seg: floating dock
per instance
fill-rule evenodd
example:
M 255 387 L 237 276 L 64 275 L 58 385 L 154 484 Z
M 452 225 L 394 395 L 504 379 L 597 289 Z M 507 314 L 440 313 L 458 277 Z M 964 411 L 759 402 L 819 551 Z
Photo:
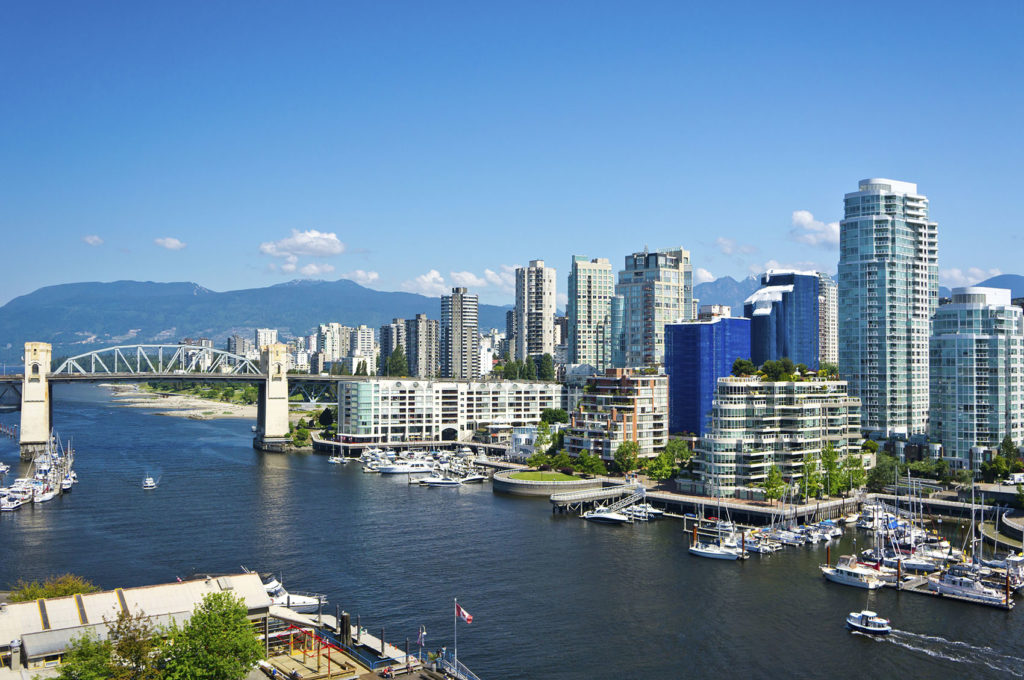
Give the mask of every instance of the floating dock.
M 906 592 L 922 594 L 943 599 L 954 600 L 1006 610 L 1012 610 L 1015 604 L 1011 592 L 1003 602 L 992 602 L 950 594 L 943 594 L 929 589 L 928 576 L 913 576 L 900 583 L 886 583 L 885 587 L 893 588 L 899 592 Z

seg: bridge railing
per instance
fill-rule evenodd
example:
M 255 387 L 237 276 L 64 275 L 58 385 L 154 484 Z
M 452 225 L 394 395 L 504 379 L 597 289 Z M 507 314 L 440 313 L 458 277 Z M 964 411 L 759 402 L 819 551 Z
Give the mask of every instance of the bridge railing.
M 193 374 L 260 375 L 259 367 L 250 359 L 224 350 L 196 345 L 177 345 L 124 345 L 95 350 L 66 359 L 56 370 L 52 371 L 52 375 L 97 375 L 118 374 L 175 377 Z

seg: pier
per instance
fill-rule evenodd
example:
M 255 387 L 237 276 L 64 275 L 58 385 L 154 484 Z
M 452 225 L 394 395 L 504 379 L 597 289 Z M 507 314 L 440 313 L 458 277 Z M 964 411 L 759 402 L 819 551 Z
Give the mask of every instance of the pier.
M 928 576 L 912 576 L 900 582 L 892 583 L 886 583 L 885 587 L 896 589 L 899 592 L 915 593 L 944 599 L 952 600 L 991 607 L 1008 611 L 1013 609 L 1015 604 L 1008 586 L 1006 588 L 1006 595 L 1003 602 L 986 601 L 957 595 L 940 593 L 929 588 Z

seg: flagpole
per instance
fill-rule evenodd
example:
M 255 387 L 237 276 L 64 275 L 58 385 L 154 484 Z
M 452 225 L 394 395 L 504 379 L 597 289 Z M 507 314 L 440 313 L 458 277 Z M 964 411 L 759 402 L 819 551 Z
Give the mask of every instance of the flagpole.
M 458 611 L 457 598 L 454 598 L 455 606 L 453 609 L 453 623 L 454 653 L 455 669 L 456 679 L 459 675 L 458 671 L 457 650 L 457 629 Z

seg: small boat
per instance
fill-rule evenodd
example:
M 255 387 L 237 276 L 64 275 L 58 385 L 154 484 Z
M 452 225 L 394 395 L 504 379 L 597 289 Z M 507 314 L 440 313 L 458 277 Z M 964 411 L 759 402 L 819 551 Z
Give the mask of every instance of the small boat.
M 847 626 L 852 630 L 864 633 L 879 635 L 889 634 L 892 630 L 889 620 L 879 617 L 874 611 L 864 610 L 860 612 L 852 612 L 847 615 L 846 622 Z
M 820 569 L 824 577 L 828 580 L 835 583 L 872 590 L 882 588 L 884 583 L 871 569 L 858 565 L 856 555 L 845 555 L 840 557 L 835 567 L 828 565 L 820 565 Z
M 40 503 L 52 500 L 56 495 L 55 491 L 46 487 L 41 487 L 36 489 L 32 499 L 33 503 Z
M 326 601 L 323 596 L 311 593 L 292 593 L 286 590 L 278 579 L 269 574 L 261 577 L 265 590 L 273 605 L 283 606 L 298 613 L 315 613 L 322 608 Z M 253 573 L 247 570 L 243 567 L 244 573 Z
M 470 473 L 461 479 L 462 484 L 469 484 L 482 483 L 488 479 L 485 475 L 478 473 Z
M 10 470 L 10 466 L 2 463 L 0 463 L 0 474 L 5 474 L 9 472 Z
M 347 459 L 343 456 L 337 455 L 332 455 L 326 460 L 330 464 L 341 464 L 345 463 Z
M 605 510 L 604 508 L 600 507 L 583 513 L 582 517 L 589 521 L 608 524 L 622 524 L 631 522 L 632 518 L 623 513 Z
M 142 488 L 145 490 L 152 490 L 157 488 L 157 483 L 153 477 L 148 476 L 143 479 Z
M 947 572 L 936 578 L 929 578 L 929 588 L 941 595 L 953 595 L 981 602 L 1002 604 L 1006 602 L 1004 594 L 983 584 L 980 580 L 967 576 L 955 575 Z
M 749 554 L 741 550 L 737 547 L 708 542 L 697 541 L 691 544 L 688 549 L 690 553 L 697 556 L 706 558 L 732 561 L 749 558 Z
M 70 493 L 74 484 L 73 480 L 69 475 L 64 478 L 61 482 L 61 487 L 62 493 Z
M 433 466 L 432 461 L 416 460 L 397 460 L 380 466 L 378 470 L 381 474 L 430 474 L 433 470 Z
M 23 499 L 15 497 L 9 497 L 0 498 L 0 511 L 7 512 L 16 510 L 22 506 L 25 502 Z
M 457 487 L 463 484 L 460 480 L 449 477 L 430 477 L 421 481 L 422 485 L 430 487 Z

